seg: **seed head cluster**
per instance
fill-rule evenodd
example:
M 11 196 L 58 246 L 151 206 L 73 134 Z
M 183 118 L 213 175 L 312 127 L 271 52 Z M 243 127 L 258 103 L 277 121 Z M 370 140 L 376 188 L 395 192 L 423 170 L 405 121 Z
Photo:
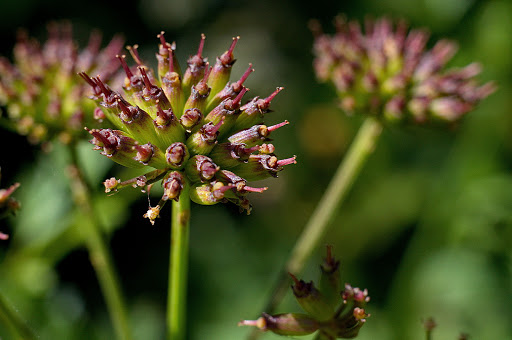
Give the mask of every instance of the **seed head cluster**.
M 99 104 L 94 116 L 97 120 L 109 120 L 114 129 L 87 129 L 93 138 L 90 142 L 104 155 L 124 166 L 135 168 L 150 167 L 154 169 L 141 176 L 125 181 L 113 178 L 104 182 L 107 193 L 128 186 L 145 187 L 162 179 L 164 193 L 158 205 L 149 209 L 145 216 L 153 223 L 165 202 L 171 199 L 178 200 L 185 186 L 189 186 L 190 198 L 196 203 L 207 205 L 230 201 L 249 213 L 251 208 L 246 195 L 252 192 L 260 193 L 267 189 L 248 186 L 248 182 L 273 177 L 287 165 L 295 162 L 295 158 L 277 159 L 274 145 L 269 143 L 271 134 L 280 127 L 287 125 L 288 121 L 270 126 L 263 124 L 264 115 L 269 112 L 270 101 L 283 89 L 278 88 L 266 98 L 256 97 L 242 105 L 243 98 L 248 90 L 243 84 L 253 70 L 251 64 L 239 80 L 229 83 L 231 70 L 235 61 L 233 53 L 239 38 L 235 37 L 227 51 L 217 58 L 212 66 L 203 55 L 205 36 L 201 36 L 197 53 L 188 57 L 186 69 L 182 69 L 175 55 L 175 43 L 166 42 L 163 32 L 157 36 L 160 40 L 157 56 L 158 68 L 156 72 L 147 67 L 140 58 L 137 45 L 127 48 L 136 64 L 135 68 L 129 66 L 124 55 L 116 56 L 126 75 L 122 91 L 115 91 L 100 77 L 91 77 L 85 71 L 79 74 L 92 88 L 92 98 Z
M 445 68 L 457 49 L 455 43 L 447 40 L 439 40 L 429 51 L 426 47 L 429 35 L 426 31 L 417 29 L 409 31 L 407 25 L 401 21 L 395 24 L 390 19 L 367 20 L 363 30 L 357 21 L 346 22 L 341 16 L 336 21 L 336 33 L 332 36 L 322 33 L 319 24 L 315 22 L 311 26 L 315 35 L 314 52 L 315 56 L 314 69 L 319 80 L 333 84 L 341 101 L 341 108 L 348 113 L 362 113 L 377 116 L 384 120 L 394 122 L 408 122 L 418 124 L 442 122 L 449 123 L 457 121 L 476 106 L 480 100 L 486 97 L 496 89 L 492 82 L 479 86 L 475 78 L 481 71 L 480 64 L 473 63 L 461 68 Z
M 65 144 L 84 136 L 83 126 L 95 124 L 92 114 L 87 113 L 93 111 L 95 105 L 83 95 L 88 89 L 87 85 L 80 81 L 76 73 L 82 70 L 101 75 L 104 80 L 110 79 L 119 67 L 115 56 L 123 46 L 123 40 L 119 37 L 114 38 L 105 48 L 101 49 L 101 35 L 97 32 L 91 34 L 89 42 L 85 49 L 80 50 L 73 39 L 71 25 L 64 23 L 53 23 L 48 26 L 48 40 L 42 45 L 35 39 L 29 37 L 25 31 L 19 31 L 18 40 L 15 46 L 13 64 L 6 58 L 0 56 L 0 105 L 5 105 L 8 119 L 3 122 L 22 135 L 26 135 L 29 141 L 34 144 L 42 144 L 57 138 Z

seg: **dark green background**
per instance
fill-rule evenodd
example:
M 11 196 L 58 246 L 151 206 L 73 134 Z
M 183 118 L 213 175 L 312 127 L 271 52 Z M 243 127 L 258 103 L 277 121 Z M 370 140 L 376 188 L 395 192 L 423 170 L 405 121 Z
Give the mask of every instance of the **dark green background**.
M 89 2 L 68 1 L 4 0 L 0 3 L 0 54 L 10 57 L 17 29 L 24 26 L 34 37 L 45 38 L 45 25 L 48 21 L 65 19 L 73 22 L 76 38 L 83 47 L 92 28 L 102 29 L 105 39 L 122 32 L 128 45 L 138 43 L 144 59 L 155 66 L 156 34 L 165 29 L 167 40 L 176 40 L 181 63 L 196 50 L 201 32 L 207 35 L 205 54 L 211 61 L 228 47 L 232 36 L 241 35 L 232 78 L 238 78 L 251 61 L 256 69 L 247 82 L 251 95 L 267 96 L 278 85 L 286 88 L 275 100 L 265 122 L 274 124 L 288 118 L 291 124 L 273 135 L 279 157 L 297 156 L 298 164 L 287 168 L 276 178 L 260 184 L 270 186 L 263 195 L 254 195 L 252 216 L 240 215 L 234 206 L 192 207 L 188 320 L 190 339 L 242 339 L 249 330 L 235 325 L 242 318 L 257 318 L 279 269 L 319 199 L 361 122 L 360 117 L 346 117 L 337 109 L 333 89 L 316 83 L 312 69 L 312 36 L 306 25 L 311 18 L 319 19 L 326 31 L 333 32 L 332 17 L 342 12 L 352 19 L 385 15 L 394 18 L 404 18 L 414 27 L 427 27 L 432 33 L 431 42 L 443 37 L 457 40 L 461 49 L 450 65 L 461 66 L 476 60 L 483 64 L 482 81 L 494 79 L 500 88 L 454 129 L 388 128 L 336 218 L 329 233 L 309 263 L 303 277 L 307 280 L 316 279 L 325 243 L 333 244 L 335 254 L 342 259 L 343 280 L 371 291 L 370 318 L 360 334 L 360 339 L 423 339 L 421 319 L 432 315 L 438 323 L 434 339 L 455 339 L 460 331 L 468 332 L 475 339 L 512 339 L 512 137 L 511 133 L 512 97 L 512 1 L 412 0 L 312 1 L 224 1 L 220 0 Z M 44 339 L 104 339 L 114 337 L 87 253 L 81 245 L 80 221 L 75 220 L 65 177 L 66 156 L 58 146 L 49 154 L 42 154 L 15 133 L 0 131 L 1 188 L 20 181 L 22 187 L 15 195 L 24 205 L 16 218 L 2 221 L 2 230 L 12 231 L 11 241 L 0 243 L 0 289 Z M 142 218 L 148 204 L 146 195 L 129 188 L 110 198 L 101 192 L 101 180 L 114 175 L 126 179 L 135 174 L 109 163 L 84 143 L 82 159 L 87 165 L 90 180 L 96 184 L 95 202 L 112 237 L 111 245 L 126 294 L 137 339 L 162 339 L 164 334 L 170 207 L 165 208 L 155 227 Z M 290 295 L 278 311 L 301 311 Z M 0 324 L 0 338 L 10 339 L 4 327 Z M 270 333 L 263 339 L 278 339 Z

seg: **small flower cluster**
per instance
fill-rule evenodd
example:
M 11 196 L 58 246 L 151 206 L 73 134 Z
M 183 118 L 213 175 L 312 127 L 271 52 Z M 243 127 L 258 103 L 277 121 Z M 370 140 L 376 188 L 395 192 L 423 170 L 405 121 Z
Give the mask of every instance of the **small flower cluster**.
M 93 137 L 91 143 L 104 155 L 122 165 L 134 168 L 151 167 L 155 169 L 143 175 L 123 182 L 113 177 L 105 181 L 106 192 L 115 191 L 127 186 L 145 187 L 161 179 L 164 193 L 158 205 L 149 209 L 145 216 L 153 223 L 165 202 L 171 199 L 178 200 L 185 186 L 189 186 L 190 198 L 196 203 L 207 205 L 230 201 L 250 213 L 250 204 L 245 195 L 251 192 L 261 193 L 268 188 L 251 188 L 246 182 L 277 176 L 284 166 L 296 162 L 295 157 L 279 160 L 274 153 L 274 146 L 268 143 L 270 133 L 289 123 L 287 121 L 271 126 L 263 125 L 263 116 L 270 111 L 269 106 L 271 101 L 283 88 L 279 88 L 266 98 L 254 98 L 242 106 L 242 98 L 248 90 L 243 84 L 253 70 L 251 64 L 238 81 L 228 82 L 234 61 L 233 51 L 239 38 L 234 38 L 229 49 L 218 58 L 212 67 L 202 55 L 205 39 L 202 34 L 197 53 L 187 60 L 188 65 L 183 73 L 175 55 L 175 44 L 166 42 L 163 31 L 159 36 L 158 67 L 156 74 L 141 61 L 136 45 L 128 48 L 138 67 L 130 69 L 124 56 L 117 56 L 126 74 L 124 85 L 124 96 L 112 89 L 99 77 L 90 78 L 85 72 L 79 73 L 93 89 L 93 97 L 99 106 L 94 117 L 108 120 L 118 129 L 87 129 Z
M 425 50 L 429 34 L 422 30 L 409 30 L 405 22 L 398 22 L 395 26 L 389 19 L 367 20 L 364 34 L 358 22 L 353 21 L 347 22 L 339 16 L 336 21 L 336 35 L 330 36 L 322 33 L 317 22 L 311 26 L 315 35 L 314 52 L 315 56 L 314 67 L 319 81 L 333 83 L 341 100 L 340 104 L 342 109 L 349 114 L 356 112 L 370 114 L 391 122 L 409 122 L 419 124 L 435 122 L 454 122 L 473 109 L 477 103 L 496 89 L 492 82 L 479 86 L 474 78 L 481 71 L 480 64 L 473 63 L 461 68 L 446 69 L 445 66 L 458 49 L 453 42 L 441 40 L 436 43 L 431 50 Z
M 258 320 L 242 320 L 239 325 L 255 326 L 264 331 L 271 331 L 279 335 L 296 336 L 311 334 L 318 331 L 317 339 L 331 340 L 338 338 L 352 338 L 356 337 L 369 316 L 364 308 L 370 299 L 366 289 L 354 288 L 347 283 L 342 290 L 340 276 L 339 263 L 332 255 L 332 248 L 327 246 L 327 256 L 321 267 L 320 288 L 316 288 L 312 281 L 307 283 L 290 274 L 294 282 L 291 288 L 296 299 L 306 313 L 290 313 L 271 315 L 264 313 Z
M 14 192 L 20 185 L 19 183 L 15 183 L 6 189 L 0 189 L 0 219 L 12 213 L 13 215 L 20 207 L 20 203 L 15 199 L 11 196 Z M 0 240 L 8 240 L 8 235 L 0 232 Z M 0 176 L 1 178 L 1 171 Z
M 31 143 L 38 144 L 58 138 L 62 143 L 70 143 L 79 135 L 84 135 L 83 126 L 94 122 L 92 115 L 86 114 L 93 111 L 95 105 L 84 97 L 84 92 L 90 89 L 80 81 L 76 73 L 80 70 L 101 74 L 104 79 L 109 79 L 119 67 L 115 56 L 123 46 L 122 38 L 114 38 L 104 49 L 100 50 L 101 38 L 100 33 L 93 33 L 86 48 L 80 51 L 72 37 L 71 25 L 54 23 L 48 26 L 48 39 L 42 46 L 23 31 L 19 33 L 18 41 L 14 48 L 14 63 L 12 64 L 5 58 L 0 58 L 0 105 L 5 105 L 10 122 L 6 123 L 20 134 L 26 135 Z

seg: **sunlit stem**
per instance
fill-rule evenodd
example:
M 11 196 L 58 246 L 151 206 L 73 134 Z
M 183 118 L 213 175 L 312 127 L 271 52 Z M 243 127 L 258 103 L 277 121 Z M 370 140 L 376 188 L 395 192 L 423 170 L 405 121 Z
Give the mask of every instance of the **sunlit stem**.
M 173 201 L 172 218 L 170 253 L 168 297 L 167 314 L 168 340 L 186 340 L 186 307 L 187 287 L 188 265 L 189 239 L 190 206 L 189 189 L 188 184 L 185 184 L 178 202 Z
M 341 162 L 325 192 L 305 227 L 291 252 L 289 257 L 277 280 L 272 294 L 264 310 L 266 312 L 271 314 L 282 300 L 289 287 L 289 282 L 288 273 L 299 274 L 315 248 L 317 248 L 322 238 L 326 233 L 331 222 L 362 168 L 368 158 L 372 154 L 382 130 L 382 125 L 376 118 L 370 117 L 365 120 L 342 162 Z M 257 339 L 259 335 L 257 332 L 252 332 L 248 339 Z

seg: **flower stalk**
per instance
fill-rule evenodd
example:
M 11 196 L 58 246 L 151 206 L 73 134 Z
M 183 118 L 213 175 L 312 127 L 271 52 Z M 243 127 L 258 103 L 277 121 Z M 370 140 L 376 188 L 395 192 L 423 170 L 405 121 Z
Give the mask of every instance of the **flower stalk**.
M 186 184 L 182 189 L 179 201 L 173 201 L 170 257 L 167 316 L 168 339 L 177 340 L 181 340 L 185 339 L 186 321 L 187 276 L 188 270 L 189 228 L 190 222 L 190 200 L 188 196 L 189 187 Z
M 128 319 L 125 302 L 121 290 L 118 277 L 114 267 L 112 259 L 104 238 L 99 228 L 99 222 L 91 203 L 90 191 L 78 163 L 76 151 L 76 145 L 70 145 L 70 149 L 72 158 L 69 170 L 69 175 L 71 179 L 71 189 L 73 198 L 76 205 L 82 214 L 81 218 L 86 228 L 86 235 L 85 240 L 88 250 L 91 263 L 96 273 L 103 294 L 105 299 L 110 317 L 113 323 L 116 335 L 119 340 L 128 340 L 132 339 L 131 331 L 128 325 Z
M 17 339 L 34 340 L 38 338 L 27 324 L 20 316 L 11 306 L 0 293 L 0 321 L 8 326 L 12 331 L 14 333 L 18 335 Z
M 380 121 L 372 117 L 368 117 L 360 128 L 344 159 L 340 164 L 320 201 L 294 246 L 287 261 L 276 282 L 271 296 L 264 310 L 268 313 L 272 313 L 284 297 L 287 291 L 289 279 L 288 273 L 300 273 L 304 267 L 306 261 L 318 245 L 325 234 L 337 210 L 343 201 L 366 161 L 373 152 L 375 148 L 382 131 L 382 125 Z M 254 330 L 248 339 L 257 339 L 260 333 Z

